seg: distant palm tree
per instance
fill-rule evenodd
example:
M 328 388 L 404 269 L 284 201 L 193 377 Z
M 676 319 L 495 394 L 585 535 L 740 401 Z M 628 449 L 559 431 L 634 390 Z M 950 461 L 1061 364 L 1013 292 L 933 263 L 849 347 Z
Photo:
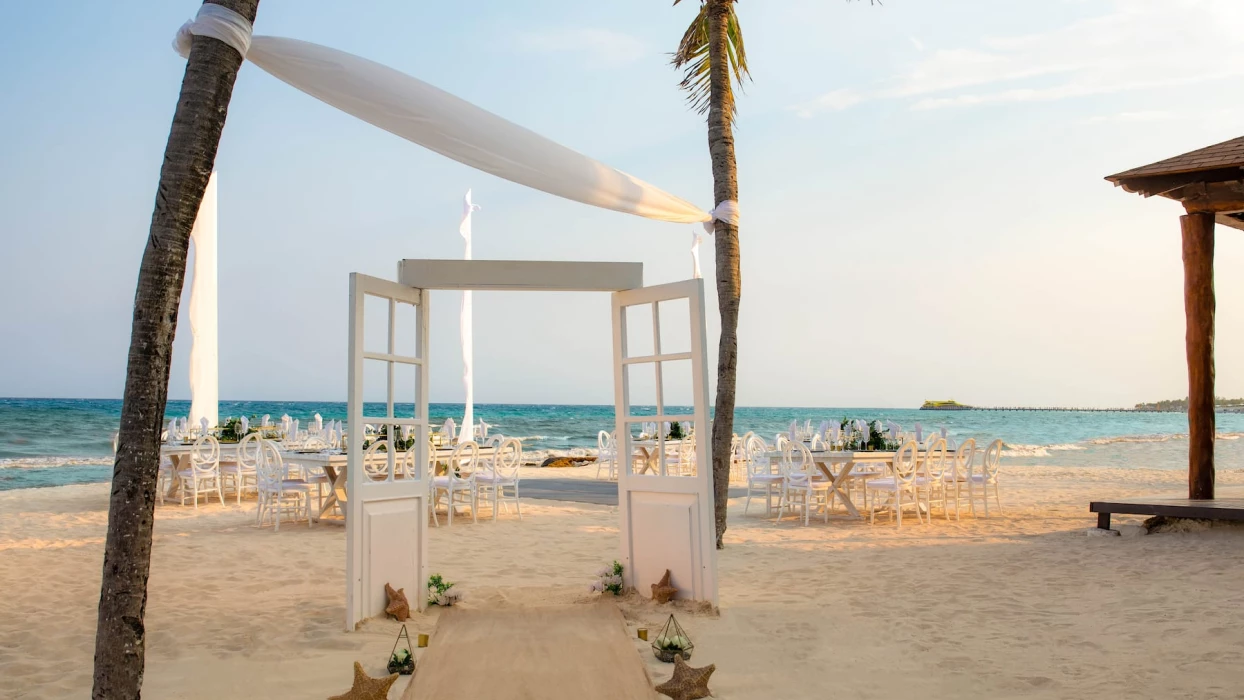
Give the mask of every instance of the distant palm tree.
M 750 78 L 741 27 L 734 6 L 737 0 L 700 0 L 700 8 L 672 56 L 673 67 L 685 71 L 679 87 L 688 93 L 688 102 L 701 114 L 707 113 L 708 140 L 714 183 L 714 204 L 738 200 L 737 173 L 732 127 L 736 113 L 731 77 L 741 86 L 744 77 Z M 721 328 L 719 343 L 717 387 L 712 437 L 715 518 L 717 547 L 721 548 L 726 525 L 729 477 L 736 397 L 737 331 L 741 292 L 739 227 L 720 220 L 714 224 L 715 271 Z
M 190 234 L 213 167 L 233 87 L 243 58 L 236 50 L 214 38 L 194 36 L 164 156 L 149 235 L 138 276 L 118 445 L 114 464 L 95 647 L 93 699 L 139 699 L 144 671 L 145 635 L 144 622 L 163 416 L 165 411 L 173 341 L 185 275 Z M 259 0 L 204 0 L 230 9 L 254 22 Z

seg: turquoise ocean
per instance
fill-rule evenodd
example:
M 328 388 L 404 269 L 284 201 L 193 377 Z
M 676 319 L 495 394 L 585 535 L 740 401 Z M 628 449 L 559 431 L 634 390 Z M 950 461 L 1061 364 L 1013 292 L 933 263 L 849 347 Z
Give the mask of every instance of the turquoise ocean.
M 736 410 L 736 431 L 741 434 L 751 429 L 770 439 L 792 421 L 852 418 L 891 420 L 907 428 L 918 421 L 926 428 L 945 427 L 957 440 L 973 436 L 980 444 L 1001 437 L 1006 445 L 1004 464 L 1086 467 L 1186 469 L 1186 414 L 1178 413 L 1042 411 L 944 411 L 835 407 L 741 407 Z M 111 436 L 118 428 L 121 400 L 0 398 L 0 490 L 109 481 L 111 473 Z M 613 406 L 476 404 L 475 415 L 493 426 L 491 430 L 523 439 L 525 450 L 545 452 L 594 447 L 598 430 L 613 428 Z M 346 419 L 346 404 L 339 402 L 220 401 L 220 416 L 290 416 L 305 422 L 318 412 L 326 420 Z M 1244 469 L 1244 413 L 1218 413 L 1217 464 L 1224 469 Z M 451 416 L 461 420 L 462 404 L 432 404 L 430 411 L 435 424 Z M 166 417 L 185 416 L 189 410 L 189 401 L 169 401 Z M 384 414 L 382 405 L 369 406 L 369 414 Z

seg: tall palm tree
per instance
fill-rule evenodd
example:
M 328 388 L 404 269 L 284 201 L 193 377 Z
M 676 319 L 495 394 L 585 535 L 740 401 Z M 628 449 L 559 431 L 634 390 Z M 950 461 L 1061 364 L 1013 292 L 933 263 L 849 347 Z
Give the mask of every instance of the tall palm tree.
M 750 79 L 741 27 L 734 6 L 737 0 L 700 0 L 700 10 L 686 31 L 671 61 L 675 68 L 685 71 L 679 87 L 688 93 L 688 102 L 701 114 L 707 113 L 708 140 L 714 183 L 714 204 L 738 200 L 737 173 L 732 127 L 736 111 L 731 78 L 741 86 L 744 77 Z M 721 328 L 718 353 L 718 370 L 712 438 L 716 539 L 720 549 L 727 524 L 727 504 L 736 393 L 737 331 L 741 294 L 739 227 L 720 220 L 714 224 L 715 271 Z
M 231 95 L 243 58 L 235 49 L 214 38 L 194 36 L 164 156 L 148 238 L 138 276 L 117 453 L 114 465 L 95 648 L 93 699 L 139 699 L 144 669 L 145 635 L 144 623 L 162 424 L 165 411 L 173 341 L 185 275 L 190 234 L 213 167 Z M 230 9 L 254 22 L 259 0 L 204 0 Z
M 714 205 L 730 200 L 738 201 L 737 174 L 732 127 L 735 109 L 730 75 L 740 82 L 749 75 L 741 30 L 734 8 L 735 0 L 701 0 L 699 11 L 686 31 L 672 59 L 674 67 L 685 71 L 679 87 L 686 91 L 692 107 L 702 114 L 707 112 L 708 141 L 714 182 Z M 740 252 L 737 226 L 718 220 L 714 226 L 715 272 L 721 328 L 718 352 L 718 368 L 712 440 L 716 543 L 720 549 L 725 531 L 736 389 L 738 315 L 741 295 Z

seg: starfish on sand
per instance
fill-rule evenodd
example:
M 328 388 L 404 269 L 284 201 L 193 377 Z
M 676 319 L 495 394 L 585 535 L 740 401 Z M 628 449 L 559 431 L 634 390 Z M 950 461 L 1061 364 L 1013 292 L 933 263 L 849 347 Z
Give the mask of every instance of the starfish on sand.
M 667 569 L 664 575 L 659 582 L 651 585 L 652 593 L 652 599 L 658 603 L 667 603 L 677 594 L 678 589 L 671 585 L 671 572 Z
M 708 680 L 715 670 L 715 663 L 701 668 L 690 667 L 683 659 L 680 654 L 674 657 L 675 668 L 671 679 L 655 687 L 657 692 L 667 696 L 674 700 L 694 700 L 711 696 L 708 687 Z
M 410 615 L 410 610 L 408 602 L 403 589 L 394 590 L 387 582 L 385 588 L 388 600 L 385 613 L 392 616 L 399 621 L 405 621 L 409 619 Z
M 352 688 L 346 693 L 330 697 L 329 700 L 386 700 L 390 687 L 399 679 L 399 674 L 393 674 L 383 678 L 372 678 L 366 675 L 360 663 L 356 661 L 354 665 L 354 679 Z

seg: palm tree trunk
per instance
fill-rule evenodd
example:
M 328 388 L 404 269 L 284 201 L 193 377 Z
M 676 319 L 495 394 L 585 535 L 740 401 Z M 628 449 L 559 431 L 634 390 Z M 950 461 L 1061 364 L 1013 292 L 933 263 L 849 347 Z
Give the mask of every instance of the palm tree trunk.
M 715 514 L 717 547 L 722 549 L 727 523 L 728 492 L 735 405 L 737 356 L 737 329 L 741 290 L 740 253 L 738 227 L 718 220 L 715 224 L 715 269 L 721 327 L 718 356 L 718 371 L 712 439 Z M 707 121 L 709 146 L 714 182 L 715 205 L 728 200 L 738 201 L 737 174 L 731 120 L 734 108 L 728 55 L 728 20 L 731 0 L 708 0 L 710 75 L 710 103 Z
M 93 699 L 139 699 L 144 669 L 145 634 L 144 623 L 162 426 L 166 403 L 172 348 L 185 274 L 189 237 L 212 170 L 233 87 L 243 59 L 235 49 L 214 38 L 194 36 L 164 157 L 149 234 L 139 273 L 134 309 L 118 446 L 114 467 L 96 636 Z M 230 8 L 253 22 L 259 0 L 204 0 Z

